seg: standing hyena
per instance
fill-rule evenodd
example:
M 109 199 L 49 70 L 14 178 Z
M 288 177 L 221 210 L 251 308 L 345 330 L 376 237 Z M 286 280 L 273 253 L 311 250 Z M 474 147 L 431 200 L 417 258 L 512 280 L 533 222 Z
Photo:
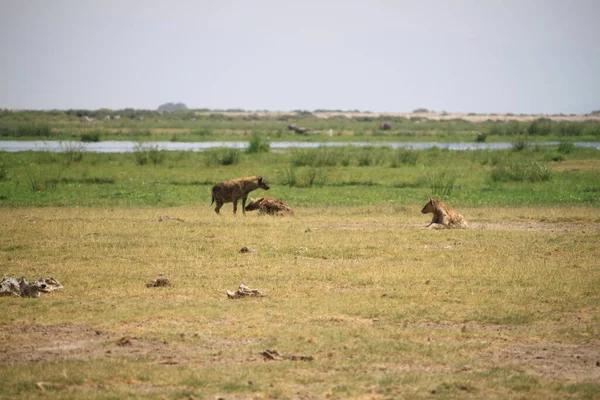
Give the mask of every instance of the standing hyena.
M 261 176 L 250 176 L 252 177 L 247 177 L 230 180 L 218 183 L 212 189 L 212 199 L 211 206 L 215 201 L 216 203 L 215 211 L 218 215 L 223 204 L 227 202 L 233 202 L 233 213 L 236 214 L 238 200 L 242 198 L 242 211 L 245 216 L 245 206 L 248 195 L 251 191 L 261 188 L 268 191 L 270 188 L 266 180 Z
M 467 228 L 467 223 L 463 216 L 446 205 L 439 199 L 435 198 L 429 198 L 429 201 L 424 206 L 420 212 L 424 214 L 429 213 L 433 213 L 433 218 L 431 223 L 426 227 L 435 229 L 446 228 Z
M 247 211 L 259 210 L 259 215 L 279 215 L 277 216 L 289 215 L 294 216 L 295 214 L 292 208 L 286 204 L 275 198 L 269 196 L 265 196 L 255 200 L 251 198 L 251 202 L 245 207 L 246 212 Z

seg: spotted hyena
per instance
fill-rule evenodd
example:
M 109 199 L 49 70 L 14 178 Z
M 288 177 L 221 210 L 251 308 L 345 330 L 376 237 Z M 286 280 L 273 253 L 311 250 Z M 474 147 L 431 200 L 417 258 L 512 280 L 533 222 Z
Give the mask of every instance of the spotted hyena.
M 429 201 L 424 206 L 421 211 L 422 214 L 433 213 L 433 218 L 431 222 L 427 227 L 436 229 L 445 228 L 467 228 L 467 223 L 463 216 L 446 205 L 439 199 L 435 198 L 429 198 Z
M 279 215 L 277 216 L 289 215 L 294 216 L 295 214 L 292 208 L 286 204 L 275 198 L 269 196 L 265 196 L 255 200 L 251 198 L 251 202 L 245 207 L 246 212 L 247 211 L 259 210 L 259 215 Z
M 248 195 L 252 191 L 261 188 L 268 191 L 270 188 L 266 180 L 261 176 L 251 176 L 249 177 L 240 178 L 217 183 L 212 189 L 212 200 L 211 205 L 216 202 L 215 212 L 219 214 L 220 210 L 224 203 L 229 202 L 233 202 L 233 213 L 236 214 L 238 200 L 242 198 L 242 211 L 245 216 L 245 207 Z

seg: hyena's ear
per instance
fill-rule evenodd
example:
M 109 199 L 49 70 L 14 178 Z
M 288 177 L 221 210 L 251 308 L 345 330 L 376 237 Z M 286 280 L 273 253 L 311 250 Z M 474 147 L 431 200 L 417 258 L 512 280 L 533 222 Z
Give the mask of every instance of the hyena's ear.
M 263 179 L 263 177 L 261 176 L 258 177 L 258 182 L 261 183 L 262 183 Z
M 432 198 L 430 198 L 430 200 L 431 204 L 435 206 L 437 203 L 436 199 Z

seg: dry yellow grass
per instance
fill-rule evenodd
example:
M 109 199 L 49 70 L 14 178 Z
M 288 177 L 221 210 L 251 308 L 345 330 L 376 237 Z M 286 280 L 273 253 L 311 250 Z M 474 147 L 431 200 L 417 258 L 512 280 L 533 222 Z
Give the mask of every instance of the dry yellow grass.
M 328 398 L 419 398 L 439 394 L 445 397 L 505 398 L 510 397 L 537 398 L 592 397 L 600 394 L 600 274 L 599 265 L 600 213 L 595 208 L 541 208 L 461 209 L 472 229 L 436 231 L 422 229 L 431 220 L 415 207 L 299 208 L 296 218 L 232 216 L 228 208 L 218 217 L 211 208 L 199 206 L 168 209 L 0 209 L 0 257 L 3 275 L 32 277 L 54 276 L 65 288 L 37 299 L 0 298 L 3 316 L 0 326 L 0 374 L 4 377 L 0 397 L 100 398 L 134 396 L 157 398 Z M 236 289 L 241 282 L 265 292 L 266 297 L 228 300 L 225 291 Z M 265 361 L 260 352 L 273 348 L 283 354 L 310 355 L 313 361 Z M 171 288 L 147 288 L 145 284 L 160 276 L 172 281 Z M 184 220 L 158 220 L 164 214 Z M 243 245 L 257 252 L 238 253 Z

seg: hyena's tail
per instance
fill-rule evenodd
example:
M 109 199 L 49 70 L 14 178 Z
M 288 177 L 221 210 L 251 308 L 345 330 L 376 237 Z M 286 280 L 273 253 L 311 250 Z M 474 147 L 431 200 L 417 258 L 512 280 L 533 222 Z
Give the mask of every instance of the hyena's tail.
M 210 203 L 211 207 L 214 202 L 216 200 L 214 198 L 214 194 L 212 197 L 211 205 Z

